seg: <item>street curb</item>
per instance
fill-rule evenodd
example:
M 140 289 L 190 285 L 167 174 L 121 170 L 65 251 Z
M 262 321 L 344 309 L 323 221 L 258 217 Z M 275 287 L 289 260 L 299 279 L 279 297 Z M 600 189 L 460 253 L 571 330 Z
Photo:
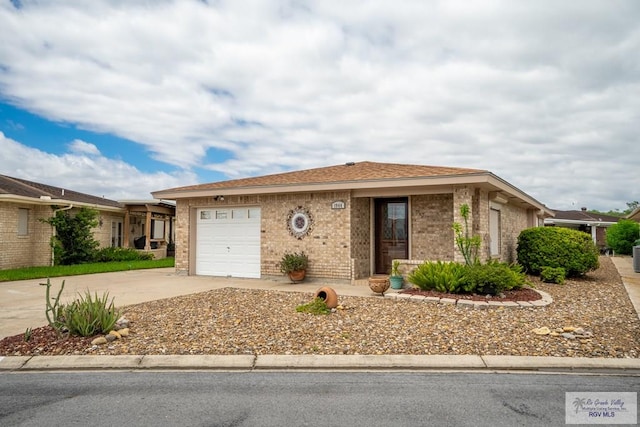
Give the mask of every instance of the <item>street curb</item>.
M 486 367 L 480 356 L 467 355 L 457 356 L 433 355 L 429 356 L 423 355 L 258 355 L 255 365 L 255 369 L 274 369 L 295 370 L 324 369 L 337 370 L 352 369 L 356 370 L 397 369 L 482 369 Z
M 148 355 L 143 357 L 139 369 L 145 369 L 192 370 L 249 370 L 253 369 L 256 356 L 252 355 L 184 355 L 178 356 Z
M 516 356 L 482 356 L 483 359 L 488 369 L 499 370 L 519 370 L 560 371 L 583 372 L 592 372 L 623 371 L 627 373 L 636 375 L 640 374 L 640 359 L 591 358 L 577 357 L 578 358 L 560 357 L 552 357 L 540 356 L 536 357 Z
M 178 370 L 261 371 L 272 370 L 304 371 L 325 370 L 357 370 L 364 371 L 387 370 L 424 371 L 435 370 L 453 370 L 487 372 L 503 371 L 536 372 L 611 373 L 629 375 L 640 375 L 640 359 L 583 358 L 511 356 L 443 355 L 187 355 L 135 355 L 105 356 L 78 355 L 74 356 L 0 356 L 0 371 L 9 372 L 47 371 L 110 370 Z

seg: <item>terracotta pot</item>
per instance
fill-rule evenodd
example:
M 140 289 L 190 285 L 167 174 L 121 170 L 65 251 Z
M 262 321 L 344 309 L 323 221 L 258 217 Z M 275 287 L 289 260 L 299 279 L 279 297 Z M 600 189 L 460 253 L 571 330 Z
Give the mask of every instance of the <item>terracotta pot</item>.
M 329 287 L 320 287 L 316 292 L 314 298 L 322 298 L 325 302 L 328 308 L 336 308 L 338 304 L 338 298 L 337 294 L 333 288 Z
M 306 270 L 298 270 L 296 271 L 289 272 L 288 275 L 291 281 L 295 283 L 304 280 L 306 274 Z
M 376 275 L 370 277 L 368 282 L 370 288 L 373 292 L 382 294 L 384 297 L 384 292 L 389 289 L 390 285 L 389 276 L 385 275 Z

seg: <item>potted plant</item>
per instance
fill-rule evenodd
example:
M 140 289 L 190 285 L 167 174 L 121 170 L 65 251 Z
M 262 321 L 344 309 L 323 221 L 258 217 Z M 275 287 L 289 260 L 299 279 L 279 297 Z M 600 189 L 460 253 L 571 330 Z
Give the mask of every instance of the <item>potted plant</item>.
M 390 278 L 391 288 L 394 289 L 402 289 L 403 285 L 403 276 L 399 273 L 400 260 L 393 260 Z
M 307 256 L 304 251 L 301 252 L 285 253 L 280 261 L 279 265 L 281 272 L 288 275 L 292 282 L 297 282 L 302 281 L 305 277 L 309 261 Z

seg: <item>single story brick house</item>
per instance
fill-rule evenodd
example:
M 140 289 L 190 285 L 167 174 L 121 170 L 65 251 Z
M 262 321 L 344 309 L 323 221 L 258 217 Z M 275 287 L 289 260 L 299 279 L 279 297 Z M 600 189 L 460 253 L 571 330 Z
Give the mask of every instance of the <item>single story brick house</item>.
M 351 162 L 340 165 L 154 191 L 153 197 L 176 201 L 176 271 L 183 274 L 257 278 L 280 274 L 278 263 L 285 252 L 307 252 L 310 262 L 307 276 L 355 281 L 374 274 L 389 273 L 392 260 L 463 260 L 456 247 L 452 227 L 453 222 L 463 222 L 459 212 L 460 205 L 467 204 L 471 209 L 470 229 L 482 238 L 481 257 L 515 261 L 517 238 L 522 229 L 542 225 L 545 217 L 554 215 L 546 206 L 487 170 L 366 162 Z
M 581 210 L 570 210 L 566 211 L 558 210 L 553 210 L 555 214 L 553 218 L 545 218 L 544 223 L 545 226 L 554 226 L 570 228 L 590 234 L 594 243 L 603 252 L 606 248 L 606 229 L 617 222 L 622 218 L 609 215 L 589 212 L 586 207 L 582 207 Z
M 0 241 L 2 245 L 0 249 L 0 269 L 51 265 L 53 258 L 50 242 L 54 232 L 54 227 L 40 220 L 54 216 L 57 210 L 68 210 L 72 212 L 84 207 L 92 208 L 99 212 L 99 224 L 93 231 L 94 237 L 102 247 L 133 247 L 134 236 L 146 234 L 153 237 L 154 231 L 164 230 L 165 234 L 146 242 L 146 250 L 153 253 L 157 259 L 166 253 L 166 242 L 172 241 L 172 223 L 175 216 L 175 207 L 173 202 L 156 201 L 133 201 L 124 203 L 71 190 L 3 175 L 0 175 Z M 152 249 L 151 244 L 154 240 L 164 244 L 164 252 L 160 249 Z M 168 226 L 159 223 L 166 222 Z

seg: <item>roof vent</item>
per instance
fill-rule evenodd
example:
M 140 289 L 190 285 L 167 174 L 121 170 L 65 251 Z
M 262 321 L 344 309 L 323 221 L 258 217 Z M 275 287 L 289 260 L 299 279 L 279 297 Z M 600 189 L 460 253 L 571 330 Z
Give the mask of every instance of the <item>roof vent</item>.
M 345 163 L 345 166 L 354 166 L 355 164 L 355 162 L 349 162 Z
M 587 210 L 587 207 L 581 207 L 581 211 L 584 212 L 588 211 Z

